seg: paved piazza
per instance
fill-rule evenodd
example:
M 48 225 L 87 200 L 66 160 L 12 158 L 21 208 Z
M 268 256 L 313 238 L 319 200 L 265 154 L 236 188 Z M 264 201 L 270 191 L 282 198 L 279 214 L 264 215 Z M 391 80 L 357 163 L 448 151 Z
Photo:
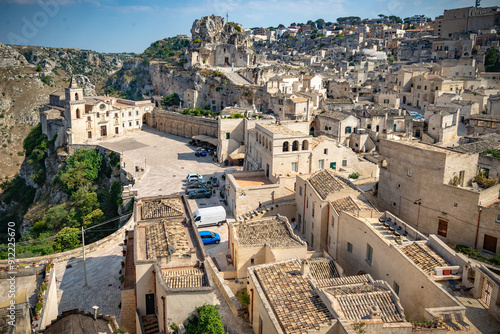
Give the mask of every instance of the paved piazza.
M 218 177 L 220 184 L 219 190 L 225 185 L 221 177 L 225 169 L 235 169 L 235 167 L 220 167 L 218 163 L 214 163 L 210 157 L 195 157 L 194 152 L 195 148 L 188 145 L 188 139 L 171 135 L 147 127 L 143 131 L 105 140 L 91 142 L 124 154 L 125 170 L 136 177 L 134 188 L 138 190 L 138 197 L 165 195 L 183 192 L 185 179 L 188 173 L 198 173 L 207 178 L 214 175 Z M 117 243 L 87 254 L 86 268 L 88 287 L 83 287 L 83 262 L 81 256 L 67 261 L 57 262 L 55 266 L 58 290 L 59 312 L 71 308 L 79 308 L 88 311 L 92 311 L 92 306 L 96 305 L 100 307 L 99 313 L 115 315 L 120 321 L 120 285 L 119 280 L 122 256 L 122 245 Z M 220 304 L 220 312 L 223 317 L 223 323 L 239 333 L 251 332 L 249 326 L 240 318 L 235 317 L 217 290 L 215 303 Z M 208 199 L 189 200 L 190 205 L 193 212 L 199 207 L 222 205 L 218 190 L 216 195 Z M 221 235 L 227 248 L 227 225 L 215 228 Z M 216 245 L 208 245 L 208 250 Z M 136 173 L 136 166 L 140 167 Z M 144 167 L 144 172 L 139 171 Z

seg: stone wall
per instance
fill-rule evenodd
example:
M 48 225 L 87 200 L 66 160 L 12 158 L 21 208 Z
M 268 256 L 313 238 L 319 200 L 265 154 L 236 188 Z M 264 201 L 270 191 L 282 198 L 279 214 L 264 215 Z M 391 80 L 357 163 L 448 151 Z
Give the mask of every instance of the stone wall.
M 47 288 L 44 294 L 44 302 L 43 307 L 41 312 L 40 327 L 43 330 L 47 326 L 54 320 L 57 318 L 58 312 L 57 290 L 55 269 L 53 266 L 49 273 L 50 273 L 49 284 L 48 282 Z
M 134 288 L 127 289 L 121 289 L 121 309 L 120 324 L 120 328 L 121 328 L 127 331 L 131 334 L 135 334 L 136 330 L 135 317 L 135 299 Z
M 215 138 L 218 133 L 218 120 L 195 116 L 185 115 L 176 112 L 164 111 L 155 111 L 155 123 L 152 125 L 159 130 L 167 133 L 191 139 L 193 136 L 202 135 L 210 136 Z

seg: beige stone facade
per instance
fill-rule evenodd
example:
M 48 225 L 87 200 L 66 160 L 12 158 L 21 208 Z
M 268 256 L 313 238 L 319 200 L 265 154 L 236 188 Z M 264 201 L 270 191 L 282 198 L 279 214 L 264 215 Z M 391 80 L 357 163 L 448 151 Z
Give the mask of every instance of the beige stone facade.
M 47 137 L 52 139 L 56 133 L 59 145 L 70 144 L 84 144 L 92 140 L 122 135 L 128 132 L 140 130 L 148 115 L 152 113 L 154 104 L 149 101 L 134 101 L 110 97 L 97 96 L 93 97 L 84 97 L 82 88 L 78 86 L 73 78 L 69 87 L 65 89 L 64 96 L 58 92 L 54 92 L 49 98 L 49 103 L 40 109 L 42 130 Z
M 500 7 L 489 7 L 483 8 L 468 7 L 464 8 L 445 10 L 443 15 L 436 17 L 434 24 L 434 36 L 441 36 L 447 38 L 451 37 L 455 34 L 458 34 L 466 32 L 477 32 L 481 29 L 486 29 L 500 24 Z
M 499 224 L 492 220 L 484 220 L 481 216 L 481 210 L 499 197 L 500 184 L 486 189 L 472 186 L 472 180 L 478 173 L 478 154 L 471 154 L 459 153 L 452 150 L 410 141 L 403 141 L 397 142 L 385 140 L 380 141 L 380 178 L 378 192 L 378 209 L 390 211 L 420 231 L 426 234 L 435 234 L 440 238 L 445 241 L 484 249 L 485 243 L 487 248 L 496 252 L 500 252 L 500 247 L 496 244 L 500 234 Z

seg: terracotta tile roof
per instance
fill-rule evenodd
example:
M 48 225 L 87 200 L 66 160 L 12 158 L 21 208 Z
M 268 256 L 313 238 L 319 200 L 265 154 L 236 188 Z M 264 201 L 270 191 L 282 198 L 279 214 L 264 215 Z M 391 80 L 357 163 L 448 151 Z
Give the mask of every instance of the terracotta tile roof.
M 357 275 L 353 276 L 337 277 L 329 280 L 329 286 L 337 286 L 354 284 L 359 283 L 365 283 L 369 282 L 368 275 Z
M 339 277 L 339 275 L 336 269 L 334 260 L 327 258 L 322 257 L 318 258 L 313 258 L 309 259 L 310 267 L 310 273 L 313 278 L 317 280 L 317 281 L 320 286 L 322 281 L 328 280 Z
M 208 286 L 208 280 L 206 274 L 203 269 L 194 267 L 190 268 L 174 269 L 163 270 L 163 277 L 168 287 L 173 288 L 186 288 L 201 287 Z
M 361 207 L 357 205 L 357 203 L 353 200 L 351 196 L 347 196 L 343 198 L 341 198 L 331 202 L 332 205 L 338 214 L 339 213 L 343 211 L 350 212 L 355 212 L 361 209 Z
M 309 283 L 309 279 L 301 274 L 301 266 L 298 260 L 290 260 L 292 261 L 277 263 L 272 265 L 256 268 L 254 271 L 284 333 L 291 334 L 307 333 L 311 329 L 319 330 L 321 324 L 330 324 L 333 319 L 333 316 Z
M 335 307 L 340 310 L 344 317 L 351 321 L 360 321 L 363 319 L 371 319 L 372 308 L 375 306 L 380 310 L 381 316 L 381 320 L 386 323 L 399 322 L 405 321 L 404 315 L 400 313 L 391 297 L 391 291 L 387 290 L 382 287 L 367 283 L 347 286 L 336 288 L 325 289 L 336 299 Z
M 184 214 L 183 206 L 181 200 L 178 198 L 164 198 L 166 199 L 146 201 L 142 203 L 141 219 L 148 219 L 163 218 L 180 216 Z
M 345 183 L 334 175 L 327 169 L 323 169 L 318 171 L 312 175 L 309 179 L 310 184 L 311 184 L 324 200 L 330 193 L 344 189 L 348 187 Z
M 189 239 L 187 229 L 180 220 L 175 220 L 169 221 L 163 220 L 160 222 L 145 226 L 146 254 L 146 259 L 155 259 L 161 257 L 169 256 L 168 246 L 173 246 L 175 250 L 174 256 L 182 256 L 190 254 L 191 245 Z
M 238 239 L 239 245 L 246 246 L 255 246 L 268 244 L 272 247 L 296 247 L 305 245 L 293 233 L 287 222 L 276 217 L 271 218 L 273 219 L 265 219 L 256 221 L 235 223 L 234 226 Z
M 428 274 L 430 274 L 436 267 L 449 265 L 444 259 L 426 245 L 420 244 L 414 242 L 407 246 L 401 247 L 400 250 L 411 259 L 414 263 Z

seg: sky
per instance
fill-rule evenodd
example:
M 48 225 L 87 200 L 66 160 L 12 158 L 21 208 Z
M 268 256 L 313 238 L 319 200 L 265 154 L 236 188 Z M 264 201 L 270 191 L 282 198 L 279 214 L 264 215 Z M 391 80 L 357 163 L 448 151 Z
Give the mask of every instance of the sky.
M 194 20 L 212 14 L 223 16 L 229 13 L 229 20 L 242 24 L 245 28 L 277 26 L 279 24 L 289 25 L 293 22 L 298 23 L 321 18 L 328 22 L 343 16 L 358 16 L 362 18 L 377 18 L 379 14 L 399 16 L 403 18 L 418 14 L 423 14 L 432 18 L 441 14 L 446 9 L 474 6 L 475 0 L 197 0 L 155 0 L 149 1 L 139 0 L 0 0 L 0 43 L 86 49 L 101 52 L 142 52 L 152 43 L 160 39 L 181 34 L 191 35 L 190 30 Z M 481 7 L 498 5 L 498 0 L 482 0 Z

